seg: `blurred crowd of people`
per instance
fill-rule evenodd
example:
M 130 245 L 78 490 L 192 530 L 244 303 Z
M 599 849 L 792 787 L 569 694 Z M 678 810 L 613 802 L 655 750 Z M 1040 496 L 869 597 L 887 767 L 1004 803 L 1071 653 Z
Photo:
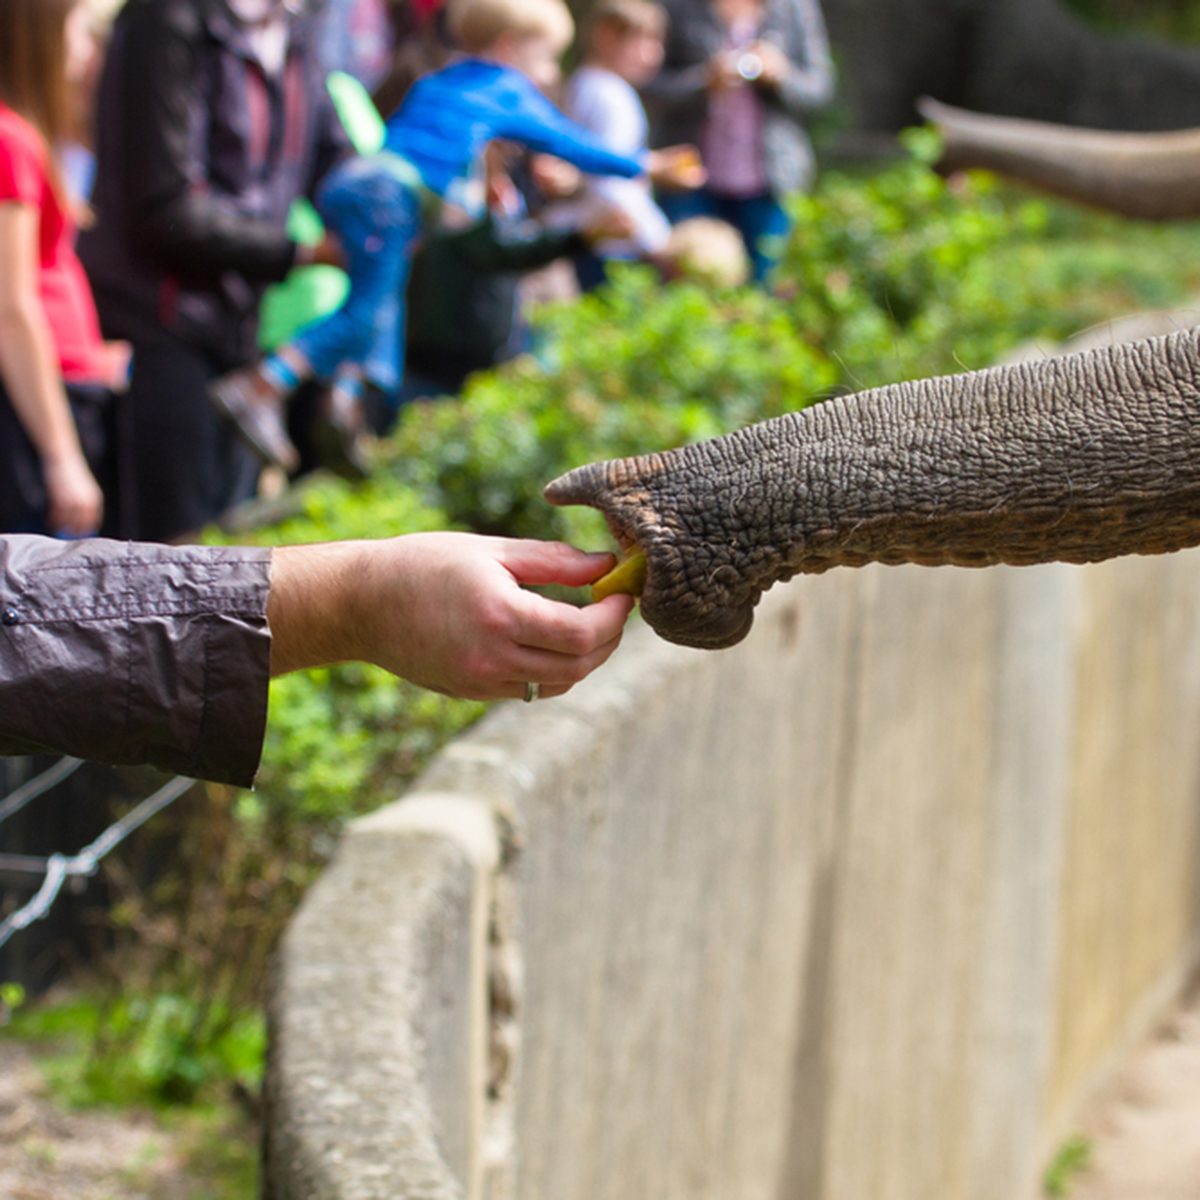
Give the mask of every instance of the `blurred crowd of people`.
M 530 348 L 520 279 L 549 263 L 567 263 L 579 289 L 597 287 L 612 260 L 646 260 L 667 278 L 704 260 L 729 282 L 744 271 L 763 282 L 787 220 L 783 197 L 810 184 L 814 168 L 805 120 L 833 96 L 833 73 L 818 0 L 592 0 L 580 34 L 560 0 L 0 0 L 0 532 L 182 541 L 260 489 L 264 465 L 290 475 L 322 465 L 352 477 L 365 472 L 364 439 L 386 432 L 406 402 L 458 392 L 467 376 Z M 260 318 L 266 296 L 287 296 L 287 320 L 264 339 Z M 322 224 L 298 230 L 297 201 L 311 199 Z M 560 62 L 578 64 L 563 82 Z

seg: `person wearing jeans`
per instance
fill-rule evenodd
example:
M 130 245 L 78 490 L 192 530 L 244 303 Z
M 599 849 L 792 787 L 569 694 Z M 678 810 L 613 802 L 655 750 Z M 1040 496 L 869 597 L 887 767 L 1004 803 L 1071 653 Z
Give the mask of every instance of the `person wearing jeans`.
M 293 338 L 291 344 L 307 360 L 315 377 L 334 380 L 348 359 L 361 364 L 362 373 L 387 394 L 399 388 L 402 366 L 400 359 L 402 340 L 395 335 L 404 325 L 403 300 L 414 243 L 422 229 L 420 180 L 414 168 L 402 157 L 386 152 L 351 161 L 333 175 L 317 197 L 325 221 L 338 232 L 351 288 L 343 305 L 325 319 L 308 326 Z
M 318 210 L 339 242 L 357 242 L 358 267 L 350 266 L 350 294 L 344 307 L 301 332 L 255 367 L 232 372 L 213 383 L 209 397 L 261 457 L 289 470 L 299 459 L 283 421 L 285 401 L 303 381 L 316 376 L 348 396 L 365 384 L 395 391 L 400 377 L 400 286 L 406 276 L 413 242 L 441 205 L 479 217 L 484 212 L 483 153 L 489 141 L 505 140 L 560 157 L 589 173 L 636 177 L 646 172 L 664 183 L 689 176 L 692 154 L 686 147 L 631 157 L 613 152 L 557 110 L 540 90 L 558 79 L 557 60 L 569 43 L 574 23 L 562 0 L 463 0 L 449 9 L 451 31 L 468 56 L 420 80 L 387 125 L 382 151 L 336 169 L 319 198 Z M 355 419 L 346 405 L 346 455 L 350 458 L 361 417 Z

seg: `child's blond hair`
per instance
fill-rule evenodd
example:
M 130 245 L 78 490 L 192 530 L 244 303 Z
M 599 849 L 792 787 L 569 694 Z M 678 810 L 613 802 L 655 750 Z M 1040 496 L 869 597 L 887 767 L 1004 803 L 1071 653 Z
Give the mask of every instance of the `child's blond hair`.
M 683 221 L 673 227 L 663 256 L 673 277 L 693 278 L 711 286 L 722 288 L 736 287 L 746 283 L 750 276 L 750 261 L 741 236 L 735 228 L 725 222 L 710 217 L 695 217 Z
M 636 34 L 661 38 L 665 36 L 668 22 L 666 10 L 653 0 L 600 0 L 592 6 L 586 21 L 586 34 L 589 42 L 597 29 L 610 29 L 620 37 Z
M 468 54 L 478 54 L 490 48 L 504 35 L 547 38 L 560 52 L 566 50 L 574 35 L 574 22 L 570 12 L 563 0 L 450 0 L 447 10 L 448 28 L 457 46 Z

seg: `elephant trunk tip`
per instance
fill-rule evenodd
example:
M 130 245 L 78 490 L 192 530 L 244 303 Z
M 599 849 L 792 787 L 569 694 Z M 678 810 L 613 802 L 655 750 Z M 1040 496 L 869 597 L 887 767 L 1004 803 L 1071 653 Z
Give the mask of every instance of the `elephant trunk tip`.
M 556 478 L 546 485 L 543 491 L 544 498 L 552 504 L 562 506 L 581 504 L 596 505 L 601 494 L 607 485 L 607 479 L 602 464 L 592 463 L 572 470 Z

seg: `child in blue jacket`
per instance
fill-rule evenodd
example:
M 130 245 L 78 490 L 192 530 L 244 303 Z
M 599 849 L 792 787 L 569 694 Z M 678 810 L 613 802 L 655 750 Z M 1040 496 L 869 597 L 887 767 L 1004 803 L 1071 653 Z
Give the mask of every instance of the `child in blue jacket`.
M 562 0 L 459 0 L 449 8 L 450 29 L 466 57 L 418 81 L 388 126 L 381 152 L 349 160 L 329 174 L 317 199 L 320 213 L 343 247 L 351 289 L 341 309 L 305 328 L 258 365 L 228 374 L 212 384 L 212 400 L 264 459 L 291 470 L 298 456 L 287 434 L 283 414 L 286 397 L 304 380 L 313 376 L 350 395 L 364 380 L 386 392 L 395 392 L 401 383 L 404 291 L 414 243 L 445 203 L 482 216 L 484 208 L 483 151 L 489 140 L 505 139 L 563 158 L 589 174 L 634 177 L 647 172 L 656 182 L 686 186 L 697 182 L 695 153 L 688 146 L 629 157 L 613 152 L 559 112 L 539 89 L 554 82 L 558 59 L 572 39 L 573 21 Z

